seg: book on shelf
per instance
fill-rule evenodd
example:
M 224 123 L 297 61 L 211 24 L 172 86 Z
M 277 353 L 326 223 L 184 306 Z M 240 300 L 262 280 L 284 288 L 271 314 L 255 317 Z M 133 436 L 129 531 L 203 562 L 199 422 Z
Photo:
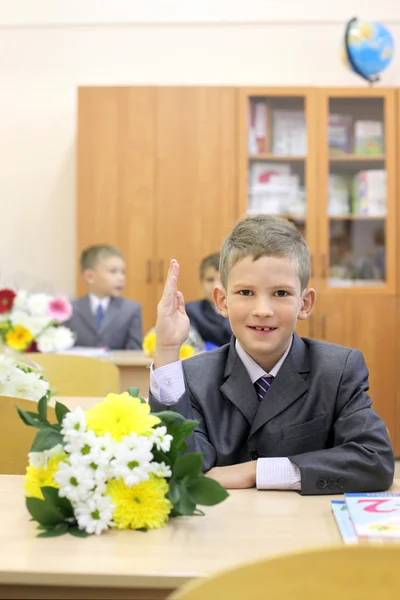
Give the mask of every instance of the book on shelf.
M 249 103 L 249 117 L 248 140 L 248 152 L 251 154 L 260 154 L 269 152 L 268 134 L 269 122 L 269 104 L 264 100 L 257 100 L 251 99 Z
M 353 123 L 351 115 L 335 114 L 329 114 L 328 131 L 328 140 L 329 154 L 335 156 L 335 155 L 350 154 L 352 151 L 352 127 Z
M 269 163 L 258 161 L 254 161 L 250 167 L 249 190 L 248 214 L 257 214 L 261 213 L 276 214 L 288 214 L 304 216 L 306 211 L 306 205 L 304 188 L 301 184 L 299 176 L 293 173 L 289 164 L 281 163 Z
M 306 156 L 307 152 L 307 135 L 305 114 L 303 110 L 277 109 L 272 109 L 272 153 L 278 156 Z
M 381 493 L 344 493 L 344 501 L 331 501 L 331 507 L 344 543 L 370 542 L 375 543 L 400 543 L 400 493 Z
M 371 156 L 378 155 L 383 155 L 384 151 L 384 132 L 383 123 L 380 121 L 357 120 L 354 125 L 354 140 L 355 154 L 358 155 Z
M 362 170 L 354 176 L 353 184 L 352 207 L 352 213 L 356 215 L 374 216 L 381 217 L 386 216 L 387 184 L 387 179 L 386 170 L 378 169 Z

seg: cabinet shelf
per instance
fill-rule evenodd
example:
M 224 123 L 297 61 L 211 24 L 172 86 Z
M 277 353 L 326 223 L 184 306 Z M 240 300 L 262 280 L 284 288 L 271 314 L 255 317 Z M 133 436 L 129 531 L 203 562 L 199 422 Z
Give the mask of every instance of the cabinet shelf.
M 371 216 L 373 215 L 336 215 L 327 217 L 331 220 L 362 220 L 385 220 L 386 218 L 386 214 L 385 216 L 379 215 Z
M 347 162 L 380 162 L 385 161 L 385 155 L 364 155 L 350 154 L 348 155 L 329 155 L 329 161 L 338 163 Z
M 270 153 L 264 153 L 260 154 L 249 154 L 249 160 L 273 161 L 282 162 L 301 162 L 306 160 L 307 158 L 306 156 L 286 155 L 278 155 Z

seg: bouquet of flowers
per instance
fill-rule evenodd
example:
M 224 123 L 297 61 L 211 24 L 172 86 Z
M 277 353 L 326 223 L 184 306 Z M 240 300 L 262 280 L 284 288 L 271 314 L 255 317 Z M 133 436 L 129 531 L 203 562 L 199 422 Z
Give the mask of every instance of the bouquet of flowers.
M 0 354 L 0 395 L 22 398 L 30 400 L 38 401 L 43 397 L 48 398 L 50 395 L 50 387 L 48 382 L 44 380 L 43 376 L 37 372 L 30 366 L 10 356 L 4 354 Z
M 40 537 L 50 537 L 67 533 L 78 536 L 102 533 L 110 528 L 146 530 L 163 527 L 171 516 L 203 514 L 196 505 L 214 505 L 224 500 L 228 494 L 220 484 L 202 474 L 202 453 L 181 453 L 189 449 L 185 439 L 192 434 L 197 421 L 187 420 L 171 410 L 151 415 L 149 405 L 138 396 L 138 388 L 131 388 L 127 393 L 107 395 L 106 399 L 85 412 L 80 407 L 71 413 L 64 405 L 57 402 L 54 408 L 58 423 L 51 424 L 47 418 L 47 399 L 40 400 L 37 413 L 18 410 L 20 416 L 26 424 L 39 429 L 32 446 L 25 478 L 26 506 L 31 516 L 39 523 Z
M 203 352 L 205 350 L 205 346 L 204 342 L 196 330 L 192 327 L 189 328 L 189 334 L 187 339 L 180 349 L 180 359 L 183 360 L 192 356 L 197 353 Z M 156 337 L 155 328 L 152 328 L 146 335 L 143 340 L 143 349 L 149 356 L 153 357 L 156 343 Z
M 52 297 L 46 294 L 38 293 L 29 294 L 22 289 L 16 293 L 9 289 L 0 289 L 0 338 L 6 346 L 20 352 L 30 352 L 34 351 L 45 352 L 56 352 L 71 348 L 74 344 L 74 337 L 72 331 L 61 324 L 72 316 L 72 308 L 68 300 L 61 296 Z

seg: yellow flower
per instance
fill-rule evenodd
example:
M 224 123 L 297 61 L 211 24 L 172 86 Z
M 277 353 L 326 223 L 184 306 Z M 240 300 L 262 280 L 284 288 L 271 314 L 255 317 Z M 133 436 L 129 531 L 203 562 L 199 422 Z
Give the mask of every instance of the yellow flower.
M 44 499 L 40 488 L 47 486 L 58 488 L 59 487 L 54 480 L 54 476 L 58 469 L 59 463 L 65 459 L 66 455 L 64 453 L 59 455 L 49 458 L 47 462 L 47 467 L 45 466 L 36 467 L 31 464 L 29 464 L 27 468 L 23 486 L 27 497 L 34 497 Z
M 181 360 L 183 360 L 191 357 L 194 353 L 194 348 L 191 346 L 187 344 L 183 344 L 180 349 L 180 352 L 179 356 Z
M 156 341 L 156 335 L 154 332 L 150 332 L 144 337 L 143 344 L 143 350 L 149 354 L 150 356 L 154 356 L 154 353 Z
M 6 344 L 10 347 L 16 350 L 24 350 L 30 345 L 33 340 L 33 337 L 30 331 L 23 326 L 17 325 L 11 329 L 6 335 Z
M 167 522 L 172 506 L 171 502 L 165 497 L 168 490 L 168 485 L 165 479 L 156 477 L 150 473 L 150 479 L 134 486 L 128 487 L 122 479 L 110 481 L 107 486 L 107 491 L 116 507 L 113 514 L 113 519 L 118 529 L 153 529 L 163 527 Z
M 108 394 L 104 401 L 94 406 L 86 412 L 86 420 L 88 429 L 92 430 L 98 435 L 103 435 L 108 432 L 114 440 L 119 441 L 125 436 L 135 432 L 138 435 L 150 435 L 154 426 L 160 423 L 160 419 L 154 415 L 150 415 L 150 408 L 148 404 L 142 403 L 140 399 L 131 397 L 127 391 L 121 394 Z

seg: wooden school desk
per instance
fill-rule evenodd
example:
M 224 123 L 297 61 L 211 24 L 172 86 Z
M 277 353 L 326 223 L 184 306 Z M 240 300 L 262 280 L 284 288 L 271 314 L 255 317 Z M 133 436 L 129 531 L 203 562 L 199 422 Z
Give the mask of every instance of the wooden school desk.
M 183 517 L 171 520 L 165 528 L 148 532 L 111 531 L 99 537 L 76 538 L 69 535 L 46 539 L 36 539 L 36 524 L 30 521 L 24 503 L 21 476 L 0 475 L 0 598 L 60 598 L 157 599 L 164 598 L 174 589 L 193 578 L 208 576 L 221 569 L 246 561 L 292 551 L 342 543 L 330 507 L 331 496 L 315 496 L 303 497 L 295 492 L 262 492 L 254 489 L 232 491 L 226 502 L 214 507 L 205 507 L 206 517 Z M 391 489 L 400 493 L 400 480 Z
M 149 369 L 153 359 L 142 351 L 128 350 L 122 350 L 120 351 L 112 351 L 107 355 L 106 359 L 115 364 L 118 368 L 120 372 L 120 392 L 126 391 L 131 386 L 135 386 L 139 387 L 141 397 L 148 397 L 149 393 L 150 376 Z

